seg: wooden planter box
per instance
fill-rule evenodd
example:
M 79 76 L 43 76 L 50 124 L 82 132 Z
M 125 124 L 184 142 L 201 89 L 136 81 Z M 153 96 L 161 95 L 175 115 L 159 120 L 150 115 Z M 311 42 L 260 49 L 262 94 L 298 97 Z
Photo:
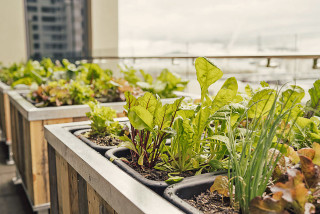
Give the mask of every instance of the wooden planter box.
M 90 108 L 86 105 L 80 105 L 52 107 L 37 108 L 15 91 L 10 91 L 9 94 L 11 114 L 10 113 L 11 120 L 12 144 L 14 161 L 16 161 L 17 171 L 21 178 L 24 187 L 34 210 L 35 211 L 50 208 L 49 180 L 48 169 L 47 144 L 44 135 L 44 125 L 66 123 L 87 120 L 85 113 L 90 111 Z M 124 109 L 125 102 L 119 102 L 117 103 L 104 103 L 103 106 L 108 106 L 116 110 L 119 116 L 121 115 Z M 163 99 L 163 103 L 173 102 L 176 99 Z
M 0 139 L 5 141 L 8 142 L 11 140 L 10 123 L 10 107 L 9 100 L 7 92 L 12 90 L 12 88 L 2 82 L 0 82 L 0 129 L 2 133 L 2 136 L 0 136 Z
M 5 142 L 8 146 L 9 147 L 8 151 L 8 155 L 9 159 L 7 160 L 7 164 L 14 164 L 14 162 L 12 158 L 11 143 L 12 138 L 11 135 L 11 128 L 10 109 L 10 105 L 8 93 L 10 91 L 16 91 L 19 93 L 25 92 L 28 90 L 16 90 L 11 88 L 11 87 L 4 83 L 0 81 L 0 142 Z
M 183 213 L 163 198 L 143 185 L 127 174 L 100 154 L 95 151 L 79 139 L 72 134 L 69 130 L 82 125 L 87 125 L 89 122 L 78 122 L 80 123 L 67 124 L 49 125 L 45 126 L 45 136 L 48 142 L 48 151 L 50 179 L 51 213 L 55 214 L 60 213 L 117 213 L 121 214 L 152 213 L 157 213 L 161 214 L 166 213 Z

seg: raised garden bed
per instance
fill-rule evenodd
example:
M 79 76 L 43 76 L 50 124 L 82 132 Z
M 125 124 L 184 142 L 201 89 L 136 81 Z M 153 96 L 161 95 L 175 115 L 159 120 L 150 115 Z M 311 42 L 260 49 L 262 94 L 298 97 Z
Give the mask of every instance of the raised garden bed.
M 0 127 L 1 133 L 0 138 L 0 142 L 3 141 L 8 145 L 8 157 L 7 164 L 12 165 L 10 164 L 14 164 L 14 162 L 12 157 L 11 140 L 12 142 L 11 131 L 10 108 L 10 104 L 9 99 L 8 92 L 14 90 L 11 87 L 0 81 Z M 16 90 L 18 93 L 21 92 L 26 92 L 26 90 Z
M 179 209 L 151 190 L 134 179 L 104 157 L 95 151 L 72 134 L 70 130 L 80 126 L 84 127 L 89 123 L 85 122 L 77 122 L 79 123 L 51 125 L 45 126 L 45 136 L 48 142 L 48 153 L 50 181 L 51 213 L 133 213 L 131 214 L 140 213 L 183 213 Z
M 86 105 L 61 106 L 57 107 L 51 107 L 37 108 L 29 102 L 17 92 L 12 91 L 7 94 L 9 94 L 11 114 L 11 118 L 13 153 L 14 159 L 16 163 L 17 169 L 21 177 L 27 193 L 35 210 L 38 207 L 49 208 L 50 203 L 49 186 L 48 165 L 47 148 L 46 141 L 44 137 L 44 125 L 83 121 L 83 120 L 87 120 L 85 113 L 90 111 L 90 108 Z M 123 107 L 126 102 L 120 102 L 116 103 L 105 103 L 101 106 L 107 106 L 116 110 L 118 115 L 119 116 L 123 115 Z M 163 99 L 163 102 L 172 102 L 176 99 L 172 98 L 173 99 Z

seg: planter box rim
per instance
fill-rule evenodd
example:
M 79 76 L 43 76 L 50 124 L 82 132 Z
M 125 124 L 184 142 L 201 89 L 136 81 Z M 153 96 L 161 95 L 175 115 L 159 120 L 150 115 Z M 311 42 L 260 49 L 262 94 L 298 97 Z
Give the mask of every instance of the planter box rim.
M 75 117 L 81 117 L 85 116 L 85 113 L 90 111 L 89 106 L 85 104 L 79 105 L 70 105 L 55 107 L 48 107 L 38 108 L 36 107 L 28 101 L 16 91 L 8 91 L 9 98 L 15 107 L 21 112 L 24 117 L 30 121 L 41 120 L 55 119 Z M 117 111 L 117 113 L 121 113 L 124 109 L 123 107 L 127 102 L 111 102 L 109 103 L 101 103 L 101 106 L 105 106 L 110 107 Z M 177 98 L 169 98 L 167 99 L 162 99 L 162 103 L 172 103 Z M 187 96 L 193 99 L 197 98 L 192 95 L 189 96 L 187 93 L 181 92 L 183 93 L 177 93 L 181 96 Z
M 15 90 L 11 88 L 12 87 L 8 85 L 1 81 L 0 82 L 0 91 L 3 92 L 10 91 L 11 90 Z
M 54 148 L 56 152 L 64 158 L 95 190 L 103 199 L 119 213 L 183 213 L 183 212 L 155 193 L 128 175 L 115 165 L 99 154 L 71 133 L 69 130 L 75 127 L 82 127 L 89 124 L 89 121 L 65 124 L 47 125 L 45 127 L 45 136 L 49 144 Z

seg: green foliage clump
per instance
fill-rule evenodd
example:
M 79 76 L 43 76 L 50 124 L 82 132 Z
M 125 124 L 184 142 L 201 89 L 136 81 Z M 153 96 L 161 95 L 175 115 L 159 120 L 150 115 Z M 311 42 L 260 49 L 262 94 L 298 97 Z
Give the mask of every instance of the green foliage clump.
M 116 116 L 116 111 L 109 107 L 100 106 L 100 105 L 97 101 L 93 102 L 92 101 L 88 103 L 88 104 L 91 110 L 91 111 L 86 113 L 86 116 L 90 119 L 91 123 L 91 130 L 90 135 L 93 136 L 103 136 L 112 134 L 116 136 L 119 136 L 123 129 L 123 125 L 119 124 L 119 122 L 113 120 Z
M 167 69 L 163 69 L 159 76 L 158 76 L 155 81 L 152 76 L 144 71 L 145 70 L 140 70 L 140 74 L 142 75 L 143 81 L 141 78 L 137 77 L 137 70 L 134 69 L 129 67 L 125 66 L 126 67 L 120 71 L 124 74 L 124 78 L 131 84 L 139 87 L 144 91 L 156 94 L 162 98 L 172 98 L 177 96 L 174 93 L 174 91 L 183 91 L 186 87 L 188 83 L 188 81 L 182 81 L 180 77 L 179 77 L 175 74 L 171 72 Z
M 306 115 L 304 115 L 308 118 L 311 118 L 312 116 L 316 116 L 320 117 L 320 79 L 315 81 L 312 88 L 308 91 L 310 95 L 310 100 L 307 102 L 306 107 Z
M 49 81 L 54 80 L 56 71 L 61 71 L 66 69 L 60 65 L 56 65 L 48 58 L 44 58 L 41 62 L 29 60 L 26 64 L 22 63 L 16 64 L 16 63 L 7 68 L 3 67 L 0 73 L 0 80 L 8 85 L 14 87 L 18 85 L 25 85 L 29 86 L 33 83 L 39 85 L 45 83 Z
M 34 102 L 37 107 L 56 106 L 67 105 L 84 104 L 94 99 L 94 93 L 89 86 L 80 84 L 79 82 L 74 82 L 68 83 L 64 80 L 60 80 L 58 81 L 54 81 L 50 82 L 46 85 L 39 86 L 37 90 L 30 93 L 28 96 Z
M 126 137 L 121 139 L 125 142 L 122 145 L 132 150 L 132 158 L 141 166 L 149 168 L 153 168 L 160 158 L 165 142 L 173 133 L 172 126 L 184 98 L 177 99 L 174 103 L 162 105 L 160 99 L 148 92 L 147 92 L 142 96 L 136 99 L 131 93 L 127 92 L 125 93 L 126 99 L 126 105 L 123 107 L 126 109 L 131 125 L 131 138 Z

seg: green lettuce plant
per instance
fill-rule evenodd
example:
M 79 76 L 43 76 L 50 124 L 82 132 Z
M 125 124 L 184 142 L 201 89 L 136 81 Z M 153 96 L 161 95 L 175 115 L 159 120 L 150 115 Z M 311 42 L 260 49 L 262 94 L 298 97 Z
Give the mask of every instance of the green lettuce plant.
M 188 83 L 188 81 L 182 81 L 180 77 L 179 77 L 175 74 L 171 72 L 167 69 L 163 69 L 159 76 L 154 80 L 152 76 L 144 71 L 145 70 L 140 70 L 140 74 L 142 75 L 142 78 L 140 78 L 136 75 L 137 71 L 131 67 L 126 66 L 123 68 L 121 68 L 121 72 L 124 74 L 124 78 L 131 84 L 139 87 L 144 91 L 156 94 L 162 98 L 172 98 L 177 96 L 172 92 L 177 91 L 183 91 L 186 87 Z
M 80 83 L 75 81 L 68 83 L 64 80 L 57 81 L 52 81 L 45 85 L 40 85 L 36 91 L 33 91 L 27 96 L 34 101 L 37 107 L 56 106 L 67 105 L 84 104 L 90 101 L 94 100 L 94 93 L 89 86 Z
M 86 113 L 86 116 L 90 119 L 91 123 L 90 125 L 91 127 L 90 135 L 93 136 L 103 136 L 112 134 L 119 137 L 123 130 L 124 126 L 119 123 L 118 121 L 114 121 L 114 119 L 117 115 L 116 116 L 116 111 L 109 107 L 101 106 L 100 105 L 97 101 L 90 101 L 88 104 L 91 110 L 91 111 Z

